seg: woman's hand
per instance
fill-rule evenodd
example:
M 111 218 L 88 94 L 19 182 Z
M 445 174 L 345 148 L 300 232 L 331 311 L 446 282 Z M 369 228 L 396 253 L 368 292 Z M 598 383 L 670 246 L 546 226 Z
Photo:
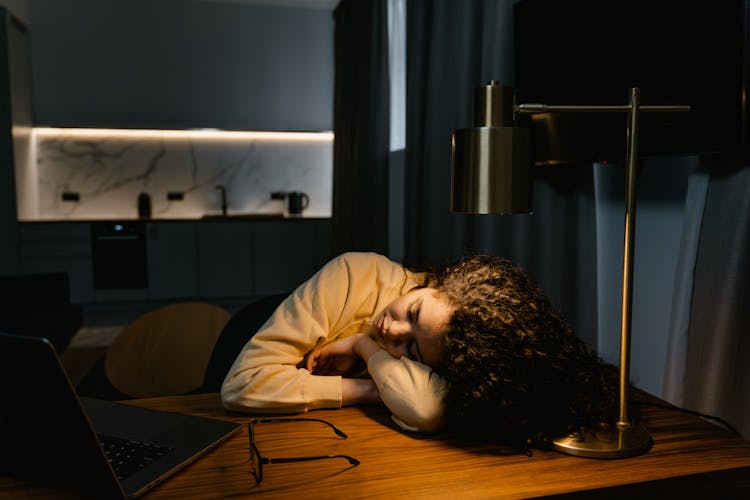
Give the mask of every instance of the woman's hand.
M 364 369 L 371 355 L 382 349 L 374 340 L 365 334 L 358 334 L 336 340 L 309 353 L 304 366 L 311 373 L 318 375 L 348 375 L 360 372 Z
M 365 334 L 357 334 L 348 337 L 336 340 L 309 353 L 304 366 L 311 373 L 317 375 L 339 375 L 344 376 L 361 372 L 372 354 L 382 349 L 375 341 Z M 342 406 L 367 403 L 382 403 L 380 395 L 374 382 L 368 378 L 342 378 Z
M 365 363 L 357 353 L 355 347 L 358 335 L 351 336 L 336 340 L 312 351 L 308 354 L 305 367 L 310 373 L 317 375 L 347 375 L 356 373 L 360 371 L 364 368 Z

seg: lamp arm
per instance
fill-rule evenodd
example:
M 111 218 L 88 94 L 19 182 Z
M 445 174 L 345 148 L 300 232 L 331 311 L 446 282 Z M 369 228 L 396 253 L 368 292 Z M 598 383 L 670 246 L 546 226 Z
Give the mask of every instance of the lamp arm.
M 551 105 L 536 103 L 525 103 L 514 105 L 514 112 L 518 114 L 535 114 L 555 112 L 630 112 L 633 105 Z M 692 108 L 688 105 L 644 105 L 638 107 L 638 112 L 688 112 Z

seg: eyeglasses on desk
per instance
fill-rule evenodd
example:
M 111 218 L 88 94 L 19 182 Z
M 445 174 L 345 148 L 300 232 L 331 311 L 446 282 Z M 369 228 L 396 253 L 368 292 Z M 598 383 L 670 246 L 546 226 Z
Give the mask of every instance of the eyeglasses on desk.
M 353 466 L 359 465 L 360 461 L 353 457 L 348 455 L 338 454 L 292 457 L 280 457 L 275 458 L 265 457 L 261 454 L 255 440 L 255 426 L 259 424 L 287 423 L 294 422 L 318 422 L 326 425 L 332 429 L 334 433 L 343 438 L 349 437 L 346 433 L 331 423 L 325 420 L 313 418 L 268 418 L 266 419 L 254 419 L 249 422 L 249 435 L 253 466 L 253 473 L 257 486 L 263 479 L 263 466 L 269 464 L 277 464 L 332 459 L 345 459 Z

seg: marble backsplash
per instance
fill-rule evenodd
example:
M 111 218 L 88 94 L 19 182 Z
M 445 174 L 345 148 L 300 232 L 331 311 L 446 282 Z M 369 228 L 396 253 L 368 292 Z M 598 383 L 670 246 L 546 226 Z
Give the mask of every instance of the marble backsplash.
M 150 196 L 152 219 L 196 219 L 204 215 L 221 213 L 221 191 L 216 186 L 225 186 L 229 214 L 246 213 L 276 213 L 284 211 L 284 200 L 271 200 L 271 192 L 303 191 L 309 195 L 310 203 L 303 215 L 307 217 L 331 217 L 333 154 L 333 133 L 276 133 L 197 131 L 146 131 L 91 129 L 49 129 L 35 128 L 32 137 L 28 164 L 15 167 L 31 169 L 17 176 L 26 180 L 19 191 L 19 219 L 24 220 L 60 220 L 133 219 L 138 217 L 138 198 L 143 192 Z

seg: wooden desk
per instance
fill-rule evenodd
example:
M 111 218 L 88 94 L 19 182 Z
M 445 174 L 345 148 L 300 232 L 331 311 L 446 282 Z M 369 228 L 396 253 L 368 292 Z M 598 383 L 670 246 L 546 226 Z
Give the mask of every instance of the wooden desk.
M 398 431 L 384 408 L 366 407 L 312 412 L 306 416 L 326 419 L 348 433 L 349 439 L 339 438 L 322 424 L 304 429 L 298 424 L 262 424 L 256 427 L 259 448 L 265 457 L 280 457 L 335 453 L 352 455 L 362 462 L 354 468 L 344 460 L 326 460 L 315 462 L 265 465 L 263 482 L 256 487 L 251 472 L 247 427 L 221 446 L 187 467 L 148 494 L 148 498 L 176 498 L 246 496 L 269 498 L 522 498 L 556 495 L 584 498 L 750 498 L 750 441 L 739 438 L 699 418 L 674 411 L 648 407 L 643 410 L 643 420 L 654 437 L 654 448 L 641 456 L 616 460 L 598 460 L 572 457 L 553 452 L 534 451 L 532 456 L 503 454 L 491 446 L 462 446 L 449 439 L 405 434 Z M 217 394 L 139 399 L 133 403 L 146 407 L 225 419 L 246 423 L 252 416 L 225 413 Z M 0 477 L 0 498 L 61 498 L 58 493 L 5 477 Z

